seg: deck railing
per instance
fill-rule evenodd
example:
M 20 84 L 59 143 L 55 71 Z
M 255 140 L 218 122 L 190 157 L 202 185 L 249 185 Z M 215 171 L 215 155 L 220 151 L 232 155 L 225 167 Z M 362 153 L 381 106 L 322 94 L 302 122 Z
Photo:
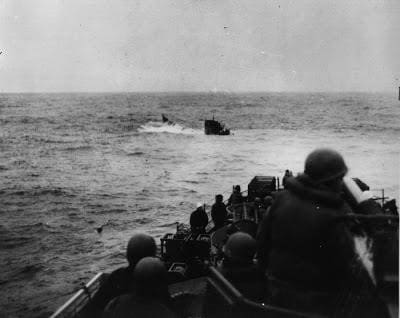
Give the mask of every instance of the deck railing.
M 101 272 L 95 276 L 85 285 L 77 292 L 64 304 L 49 318 L 58 318 L 67 317 L 69 318 L 77 316 L 82 309 L 90 300 L 92 296 L 96 293 L 100 286 L 105 276 L 105 274 Z

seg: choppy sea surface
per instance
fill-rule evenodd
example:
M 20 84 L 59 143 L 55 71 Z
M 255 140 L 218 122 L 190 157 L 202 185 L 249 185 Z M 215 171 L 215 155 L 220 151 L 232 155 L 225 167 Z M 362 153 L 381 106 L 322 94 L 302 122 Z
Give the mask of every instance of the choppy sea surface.
M 349 174 L 360 178 L 379 194 L 383 188 L 386 195 L 399 199 L 400 168 L 400 102 L 395 95 L 372 93 L 321 93 L 199 94 L 181 93 L 137 94 L 0 94 L 0 288 L 0 317 L 47 317 L 85 282 L 100 271 L 110 271 L 125 263 L 125 245 L 133 231 L 145 231 L 158 239 L 168 232 L 175 231 L 176 222 L 186 222 L 197 202 L 212 203 L 215 194 L 220 193 L 227 197 L 235 183 L 245 188 L 254 175 L 270 175 L 282 177 L 284 170 L 302 171 L 305 157 L 314 148 L 322 146 L 333 147 L 342 153 L 350 169 Z M 206 136 L 203 132 L 203 121 L 214 116 L 232 129 L 231 136 Z M 176 124 L 170 125 L 160 123 L 162 112 Z M 100 235 L 95 229 L 101 225 L 103 230 Z

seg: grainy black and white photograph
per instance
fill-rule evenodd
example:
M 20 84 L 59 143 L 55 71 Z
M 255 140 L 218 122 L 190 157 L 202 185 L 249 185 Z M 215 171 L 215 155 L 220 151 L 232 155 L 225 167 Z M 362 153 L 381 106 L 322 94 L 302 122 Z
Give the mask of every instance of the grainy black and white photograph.
M 268 318 L 394 318 L 398 316 L 400 153 L 400 1 L 396 0 L 87 0 L 0 0 L 0 317 L 101 318 L 131 317 Z

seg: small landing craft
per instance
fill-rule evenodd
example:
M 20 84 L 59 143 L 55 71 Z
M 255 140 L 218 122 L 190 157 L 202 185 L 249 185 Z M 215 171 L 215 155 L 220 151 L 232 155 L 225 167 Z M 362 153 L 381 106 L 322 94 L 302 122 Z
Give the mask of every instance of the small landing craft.
M 248 185 L 247 195 L 245 194 L 243 203 L 230 205 L 228 209 L 230 215 L 225 226 L 211 233 L 207 231 L 203 234 L 191 233 L 190 228 L 184 224 L 177 224 L 176 233 L 167 233 L 161 239 L 160 256 L 166 265 L 171 282 L 168 288 L 174 303 L 184 317 L 283 317 L 287 318 L 304 317 L 316 317 L 315 315 L 268 305 L 268 302 L 258 302 L 245 297 L 231 281 L 216 269 L 227 238 L 233 229 L 255 236 L 262 216 L 267 212 L 258 199 L 272 194 L 283 189 L 279 182 L 279 178 L 268 176 L 256 176 Z M 381 201 L 380 207 L 381 212 L 377 214 L 361 215 L 354 212 L 345 216 L 343 222 L 355 222 L 360 226 L 375 226 L 381 239 L 376 244 L 378 253 L 381 257 L 374 262 L 377 292 L 384 301 L 392 317 L 398 317 L 398 212 L 396 204 L 392 201 L 387 201 L 383 192 L 381 198 L 375 197 L 376 202 Z M 50 318 L 70 317 L 87 317 L 85 310 L 108 274 L 99 273 L 87 284 L 54 313 Z M 360 187 L 353 182 L 356 178 L 345 188 L 347 194 L 343 194 L 349 202 L 361 193 Z M 207 290 L 214 295 L 212 299 L 206 298 Z M 211 221 L 207 228 L 211 229 L 213 225 Z
M 224 125 L 214 119 L 214 116 L 212 120 L 205 120 L 204 124 L 205 134 L 208 135 L 230 135 L 230 130 L 226 128 L 225 127 Z

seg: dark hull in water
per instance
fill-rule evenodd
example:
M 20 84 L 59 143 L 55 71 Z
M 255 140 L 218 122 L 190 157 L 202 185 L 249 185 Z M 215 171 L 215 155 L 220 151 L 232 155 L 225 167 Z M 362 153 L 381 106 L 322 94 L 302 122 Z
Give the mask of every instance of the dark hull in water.
M 208 135 L 230 135 L 230 130 L 225 128 L 222 124 L 217 121 L 213 119 L 211 120 L 205 120 L 204 126 L 205 128 L 205 134 Z
M 176 308 L 179 308 L 179 315 L 185 317 L 241 317 L 245 318 L 256 317 L 321 317 L 311 313 L 295 311 L 285 308 L 268 305 L 268 300 L 267 296 L 261 301 L 248 298 L 230 281 L 216 269 L 221 258 L 221 252 L 228 236 L 232 231 L 243 231 L 255 237 L 261 219 L 262 211 L 255 198 L 266 196 L 273 192 L 282 190 L 279 185 L 279 179 L 274 177 L 255 177 L 249 184 L 246 201 L 240 204 L 231 205 L 229 209 L 230 218 L 225 226 L 211 233 L 195 234 L 190 232 L 189 226 L 182 224 L 178 225 L 175 233 L 168 233 L 161 238 L 160 255 L 168 269 L 169 281 L 169 290 Z M 390 313 L 390 317 L 398 317 L 398 216 L 397 211 L 388 211 L 382 208 L 382 213 L 371 215 L 348 214 L 340 221 L 357 223 L 362 226 L 365 221 L 368 226 L 375 225 L 378 235 L 375 239 L 376 252 L 373 258 L 375 270 L 376 290 Z M 66 317 L 87 317 L 85 310 L 91 298 L 97 291 L 107 274 L 99 273 L 91 281 L 53 314 L 51 318 Z M 206 230 L 210 230 L 214 225 L 210 223 Z M 344 307 L 351 309 L 352 303 Z M 359 298 L 353 297 L 355 302 Z

